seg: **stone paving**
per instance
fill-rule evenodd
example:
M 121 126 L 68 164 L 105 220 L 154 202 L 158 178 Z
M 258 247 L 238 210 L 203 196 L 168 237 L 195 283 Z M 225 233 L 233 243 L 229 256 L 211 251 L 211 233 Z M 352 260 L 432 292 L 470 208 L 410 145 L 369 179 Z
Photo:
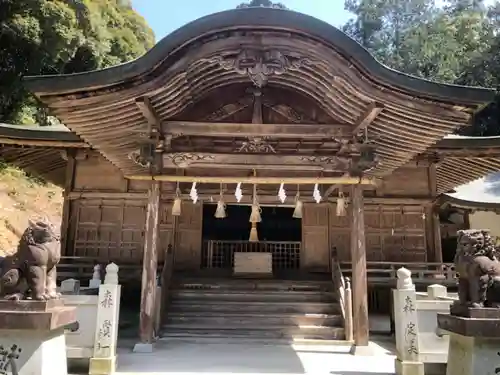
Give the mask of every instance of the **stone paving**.
M 119 350 L 118 375 L 134 374 L 139 375 L 178 375 L 201 374 L 205 375 L 226 374 L 262 375 L 266 374 L 281 375 L 294 374 L 363 375 L 389 375 L 394 374 L 394 357 L 391 345 L 378 341 L 370 343 L 374 355 L 364 357 L 349 355 L 347 347 L 302 346 L 242 344 L 225 344 L 167 343 L 161 343 L 156 346 L 154 353 L 144 354 L 131 353 L 130 349 L 122 346 Z

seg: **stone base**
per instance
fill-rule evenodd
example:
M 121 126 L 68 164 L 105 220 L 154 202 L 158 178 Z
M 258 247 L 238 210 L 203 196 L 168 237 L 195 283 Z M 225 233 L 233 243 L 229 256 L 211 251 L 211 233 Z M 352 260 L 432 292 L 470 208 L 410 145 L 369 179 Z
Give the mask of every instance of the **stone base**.
M 438 327 L 449 332 L 450 336 L 447 367 L 446 375 L 464 375 L 495 374 L 500 372 L 498 371 L 500 360 L 499 348 L 500 346 L 500 319 L 486 318 L 477 318 L 443 314 L 438 314 Z M 467 314 L 474 316 L 489 316 L 498 312 L 488 311 L 493 309 L 471 309 L 467 308 Z M 461 313 L 465 313 L 465 309 L 463 309 Z
M 374 354 L 374 348 L 369 344 L 370 345 L 362 346 L 358 346 L 354 345 L 351 347 L 350 354 L 357 356 L 373 356 Z
M 425 370 L 423 362 L 402 361 L 396 358 L 395 361 L 395 373 L 398 375 L 425 375 Z
M 449 351 L 448 356 L 447 375 L 468 375 L 491 374 L 497 374 L 496 370 L 499 366 L 500 360 L 498 353 L 500 345 L 500 338 L 496 339 L 487 339 L 471 337 L 467 337 L 459 334 L 451 333 L 450 338 Z
M 486 318 L 479 318 L 458 316 L 449 314 L 443 314 L 437 313 L 438 327 L 439 329 L 464 336 L 471 337 L 475 337 L 497 339 L 500 337 L 500 319 Z M 473 315 L 477 314 L 472 310 L 492 310 L 490 309 L 469 309 L 469 314 Z M 488 314 L 488 311 L 487 311 L 482 314 Z M 481 311 L 476 313 L 481 315 Z
M 152 353 L 154 348 L 152 343 L 138 343 L 134 345 L 133 352 L 135 353 Z
M 461 317 L 480 319 L 500 319 L 500 309 L 496 308 L 474 308 L 454 303 L 450 308 L 450 314 Z
M 10 330 L 0 329 L 0 366 L 7 364 L 1 360 L 4 355 L 11 356 L 12 359 L 6 369 L 7 375 L 67 375 L 66 345 L 65 341 L 64 328 L 49 331 Z
M 111 357 L 109 358 L 91 358 L 89 364 L 89 375 L 110 375 L 116 373 L 116 357 Z
M 28 301 L 12 301 L 0 300 L 0 330 L 25 330 L 48 331 L 55 330 L 64 327 L 77 321 L 76 316 L 76 307 L 66 307 L 62 300 L 38 301 L 26 300 Z

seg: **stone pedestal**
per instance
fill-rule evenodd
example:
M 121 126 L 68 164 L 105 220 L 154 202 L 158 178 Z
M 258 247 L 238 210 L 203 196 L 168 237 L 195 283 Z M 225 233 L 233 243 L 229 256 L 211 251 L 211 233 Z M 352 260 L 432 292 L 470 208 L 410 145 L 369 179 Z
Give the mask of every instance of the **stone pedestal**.
M 480 308 L 476 309 L 459 306 L 452 306 L 450 315 L 444 314 L 438 314 L 438 327 L 450 334 L 450 338 L 447 367 L 447 375 L 457 375 L 500 374 L 500 309 Z
M 65 307 L 61 300 L 56 300 L 44 302 L 36 301 L 2 301 L 0 303 L 0 374 L 17 375 L 67 375 L 66 347 L 64 330 L 65 326 L 76 322 L 76 310 L 72 307 Z

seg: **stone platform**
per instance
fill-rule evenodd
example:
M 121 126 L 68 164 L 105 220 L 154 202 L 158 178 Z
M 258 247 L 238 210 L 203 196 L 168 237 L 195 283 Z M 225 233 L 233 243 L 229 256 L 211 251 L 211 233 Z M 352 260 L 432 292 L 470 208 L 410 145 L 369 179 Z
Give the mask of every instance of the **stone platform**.
M 500 310 L 492 308 L 472 308 L 460 306 L 453 306 L 451 309 L 451 314 L 438 314 L 438 328 L 449 332 L 450 338 L 448 358 L 447 375 L 463 375 L 496 374 L 500 372 L 500 357 L 499 353 L 500 343 Z
M 8 375 L 67 375 L 66 350 L 65 336 L 64 331 L 65 327 L 76 322 L 76 310 L 71 307 L 65 307 L 62 300 L 42 301 L 10 301 L 0 300 L 0 366 Z

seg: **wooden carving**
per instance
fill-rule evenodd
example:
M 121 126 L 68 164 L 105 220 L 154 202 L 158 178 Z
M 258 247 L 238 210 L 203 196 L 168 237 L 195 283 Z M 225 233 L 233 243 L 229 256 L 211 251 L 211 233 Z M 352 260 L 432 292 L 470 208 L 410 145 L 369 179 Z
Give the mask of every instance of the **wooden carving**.
M 209 154 L 195 153 L 173 153 L 165 155 L 170 162 L 177 167 L 181 168 L 185 168 L 194 163 L 199 162 L 207 162 L 214 161 L 215 157 Z
M 216 62 L 224 69 L 229 71 L 232 70 L 241 75 L 247 75 L 254 84 L 259 88 L 265 86 L 270 76 L 284 74 L 287 70 L 295 71 L 306 65 L 312 64 L 311 60 L 305 57 L 300 57 L 289 55 L 277 50 L 243 49 L 236 55 L 218 55 L 209 60 L 211 62 Z
M 266 137 L 257 137 L 253 138 L 249 138 L 248 141 L 244 141 L 242 146 L 238 150 L 238 152 L 245 153 L 276 153 L 276 150 L 267 142 Z

